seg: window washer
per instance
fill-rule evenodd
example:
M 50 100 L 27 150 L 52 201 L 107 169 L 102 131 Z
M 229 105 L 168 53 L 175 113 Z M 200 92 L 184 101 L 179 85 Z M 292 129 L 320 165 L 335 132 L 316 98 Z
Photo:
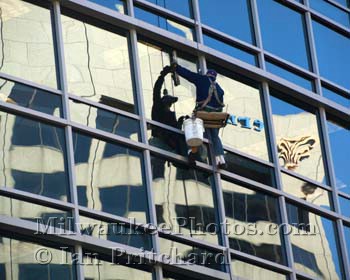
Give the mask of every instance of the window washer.
M 219 129 L 226 124 L 227 114 L 219 113 L 222 112 L 224 106 L 223 100 L 224 94 L 223 90 L 216 81 L 217 74 L 215 70 L 208 70 L 205 76 L 191 71 L 181 66 L 176 63 L 172 63 L 171 66 L 172 70 L 196 86 L 196 105 L 193 113 L 200 113 L 208 118 L 207 123 L 212 123 L 217 117 L 221 118 L 221 125 L 205 125 L 208 134 L 210 135 L 214 150 L 216 163 L 219 168 L 225 168 L 226 166 L 223 147 L 219 134 Z M 188 151 L 189 153 L 189 157 L 190 163 L 195 157 L 196 149 L 192 149 Z M 223 120 L 221 117 L 223 114 Z M 211 114 L 206 114 L 207 112 Z

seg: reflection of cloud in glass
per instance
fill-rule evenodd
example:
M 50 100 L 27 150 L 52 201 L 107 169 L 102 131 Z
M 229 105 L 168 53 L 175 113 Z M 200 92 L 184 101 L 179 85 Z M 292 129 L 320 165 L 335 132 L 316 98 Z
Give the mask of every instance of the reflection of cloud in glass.
M 115 4 L 115 7 L 119 12 L 124 13 L 124 9 L 123 5 L 119 4 Z
M 193 35 L 191 29 L 175 22 L 168 19 L 167 18 L 167 23 L 174 27 L 175 28 L 183 32 L 185 36 L 186 39 L 193 40 Z

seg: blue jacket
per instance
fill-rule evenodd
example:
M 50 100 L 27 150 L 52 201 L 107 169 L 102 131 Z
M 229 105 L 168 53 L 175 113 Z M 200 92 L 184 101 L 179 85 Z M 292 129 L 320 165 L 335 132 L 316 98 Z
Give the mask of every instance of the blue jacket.
M 200 102 L 205 100 L 208 96 L 209 90 L 211 83 L 208 76 L 199 74 L 191 71 L 177 64 L 176 71 L 179 75 L 195 85 L 196 87 L 196 102 Z M 215 98 L 214 93 L 212 97 L 208 105 L 208 106 L 216 108 L 222 108 Z M 223 99 L 224 93 L 223 89 L 216 83 L 216 87 L 219 99 L 223 104 Z

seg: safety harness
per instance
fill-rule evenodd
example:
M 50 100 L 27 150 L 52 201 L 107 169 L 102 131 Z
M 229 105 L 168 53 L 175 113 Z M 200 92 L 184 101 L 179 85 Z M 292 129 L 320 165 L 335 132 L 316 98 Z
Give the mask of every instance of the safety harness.
M 203 110 L 210 102 L 214 94 L 214 96 L 217 102 L 220 106 L 220 109 L 226 106 L 225 105 L 225 104 L 220 101 L 217 90 L 216 85 L 216 81 L 212 81 L 208 76 L 208 80 L 210 81 L 210 86 L 208 90 L 208 96 L 205 100 L 197 102 L 196 110 Z

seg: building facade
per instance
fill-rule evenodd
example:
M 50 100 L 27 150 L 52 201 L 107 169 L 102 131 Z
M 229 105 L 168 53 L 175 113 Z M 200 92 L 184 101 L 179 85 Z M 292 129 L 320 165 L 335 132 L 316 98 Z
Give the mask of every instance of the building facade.
M 348 0 L 120 0 L 0 0 L 0 234 L 0 279 L 231 279 L 268 280 L 297 279 L 350 279 L 350 4 Z M 210 139 L 205 138 L 194 168 L 188 165 L 183 132 L 170 124 L 152 119 L 154 103 L 154 86 L 163 68 L 171 63 L 175 50 L 178 63 L 191 71 L 204 74 L 208 68 L 218 71 L 217 81 L 225 91 L 225 109 L 230 115 L 227 126 L 219 131 L 225 149 L 226 169 L 217 169 Z M 178 118 L 191 114 L 195 103 L 195 86 L 183 78 L 176 87 L 170 73 L 161 88 L 179 99 L 171 108 Z

